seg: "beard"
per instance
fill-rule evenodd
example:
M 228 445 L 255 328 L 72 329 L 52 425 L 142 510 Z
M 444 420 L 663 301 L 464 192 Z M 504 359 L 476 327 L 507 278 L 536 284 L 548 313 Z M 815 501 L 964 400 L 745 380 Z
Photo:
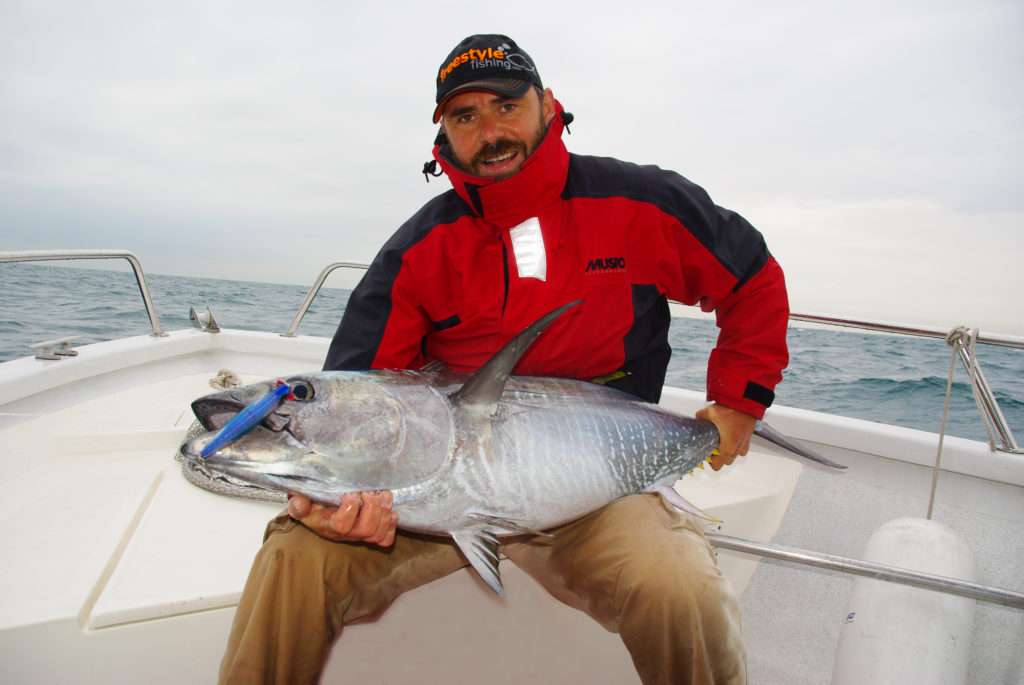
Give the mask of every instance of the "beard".
M 544 120 L 543 112 L 541 110 L 538 117 L 538 131 L 533 140 L 527 142 L 505 138 L 499 139 L 493 143 L 485 144 L 467 163 L 462 160 L 454 160 L 459 168 L 477 176 L 482 176 L 480 169 L 485 168 L 485 159 L 503 155 L 509 152 L 518 152 L 524 163 L 542 142 L 548 131 L 548 126 Z M 500 180 L 514 175 L 521 169 L 521 165 L 514 172 L 494 178 Z

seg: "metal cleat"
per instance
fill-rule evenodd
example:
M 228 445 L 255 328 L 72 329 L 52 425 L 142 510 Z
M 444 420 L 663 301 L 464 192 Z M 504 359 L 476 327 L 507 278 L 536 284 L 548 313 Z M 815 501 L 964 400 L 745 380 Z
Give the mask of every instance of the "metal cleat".
M 208 304 L 205 312 L 198 312 L 194 307 L 190 307 L 189 313 L 189 317 L 194 326 L 205 332 L 214 333 L 219 333 L 220 329 Z
M 35 358 L 43 360 L 60 360 L 65 357 L 78 356 L 78 351 L 71 348 L 72 341 L 77 340 L 77 336 L 70 336 L 49 341 L 42 342 L 31 345 L 31 349 L 35 351 Z

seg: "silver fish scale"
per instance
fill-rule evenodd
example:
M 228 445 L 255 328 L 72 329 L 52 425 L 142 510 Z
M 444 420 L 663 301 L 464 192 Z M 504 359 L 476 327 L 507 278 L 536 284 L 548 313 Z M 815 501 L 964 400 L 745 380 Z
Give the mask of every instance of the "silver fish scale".
M 703 460 L 717 443 L 717 432 L 708 424 L 672 414 L 614 390 L 572 380 L 511 377 L 494 418 L 452 410 L 457 432 L 450 468 L 442 478 L 448 482 L 443 499 L 435 492 L 402 490 L 396 504 L 403 527 L 434 533 L 456 530 L 472 524 L 465 513 L 469 512 L 512 519 L 529 528 L 544 529 L 574 519 L 623 495 L 641 491 L 687 472 Z

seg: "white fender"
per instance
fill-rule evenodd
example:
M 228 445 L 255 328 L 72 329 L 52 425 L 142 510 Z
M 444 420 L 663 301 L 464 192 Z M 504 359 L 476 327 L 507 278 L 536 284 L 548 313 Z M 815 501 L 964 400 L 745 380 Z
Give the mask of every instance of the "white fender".
M 855 582 L 837 646 L 832 679 L 832 685 L 880 685 L 913 683 L 917 685 L 961 685 L 966 682 L 975 603 L 972 599 L 867 578 L 858 578 Z M 967 581 L 974 581 L 973 553 L 965 540 L 945 525 L 925 519 L 903 518 L 884 523 L 869 539 L 864 560 Z

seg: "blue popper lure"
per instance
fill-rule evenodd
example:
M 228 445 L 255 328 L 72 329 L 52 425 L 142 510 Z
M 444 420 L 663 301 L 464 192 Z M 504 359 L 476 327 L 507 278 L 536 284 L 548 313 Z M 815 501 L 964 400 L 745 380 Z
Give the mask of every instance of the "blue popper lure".
M 278 385 L 271 391 L 255 402 L 246 406 L 227 422 L 207 445 L 201 450 L 201 457 L 206 458 L 218 450 L 236 440 L 253 428 L 267 416 L 276 409 L 283 399 L 291 393 L 291 387 L 282 381 L 278 381 Z

